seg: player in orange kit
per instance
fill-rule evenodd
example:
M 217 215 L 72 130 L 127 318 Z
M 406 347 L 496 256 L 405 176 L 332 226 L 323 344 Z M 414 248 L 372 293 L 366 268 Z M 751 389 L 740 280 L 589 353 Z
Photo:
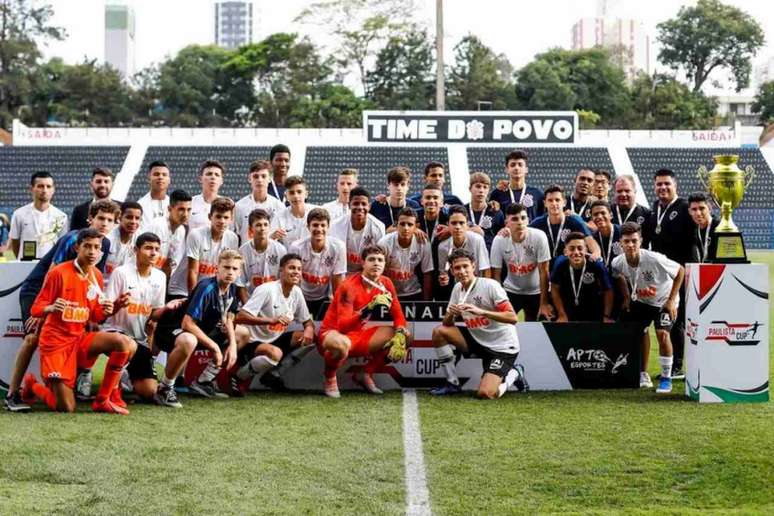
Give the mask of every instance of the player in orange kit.
M 390 279 L 383 276 L 386 260 L 386 251 L 378 246 L 366 246 L 361 252 L 363 270 L 353 275 L 341 284 L 321 324 L 318 346 L 325 362 L 325 375 L 324 390 L 326 395 L 333 398 L 340 397 L 336 375 L 338 368 L 350 357 L 371 356 L 362 372 L 354 376 L 354 380 L 370 393 L 377 394 L 383 393 L 375 384 L 372 375 L 384 362 L 386 356 L 393 361 L 401 360 L 405 356 L 408 337 L 405 320 L 394 285 Z M 387 327 L 369 324 L 371 316 L 383 308 L 389 309 L 393 323 Z
M 114 303 L 104 296 L 102 275 L 95 266 L 102 256 L 102 235 L 94 229 L 84 229 L 78 233 L 76 244 L 77 256 L 75 260 L 63 263 L 51 269 L 47 274 L 44 284 L 31 309 L 32 317 L 46 317 L 39 336 L 40 371 L 46 385 L 39 384 L 31 373 L 25 376 L 22 392 L 23 398 L 30 399 L 33 394 L 44 402 L 53 410 L 72 413 L 75 409 L 74 387 L 77 368 L 91 368 L 99 355 L 104 353 L 109 356 L 101 386 L 92 407 L 94 411 L 128 415 L 128 410 L 111 402 L 111 395 L 118 385 L 122 370 L 136 350 L 136 344 L 128 337 L 118 333 L 86 332 L 87 322 L 101 322 L 114 311 Z

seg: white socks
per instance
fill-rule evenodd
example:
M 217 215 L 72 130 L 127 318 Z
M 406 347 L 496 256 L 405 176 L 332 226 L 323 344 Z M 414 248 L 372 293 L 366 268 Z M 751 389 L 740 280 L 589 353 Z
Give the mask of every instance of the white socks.
M 442 367 L 446 375 L 448 382 L 455 385 L 459 385 L 459 379 L 456 373 L 456 366 L 454 360 L 454 353 L 452 345 L 446 345 L 435 348 L 439 363 Z
M 659 362 L 661 369 L 661 378 L 671 378 L 672 369 L 673 361 L 673 356 L 659 356 Z
M 197 380 L 198 382 L 203 383 L 210 382 L 214 380 L 220 371 L 222 369 L 218 366 L 214 365 L 213 361 L 209 363 L 199 376 Z
M 254 357 L 245 365 L 239 369 L 236 375 L 240 379 L 245 380 L 253 376 L 262 376 L 263 374 L 276 366 L 277 362 L 264 355 L 260 355 Z

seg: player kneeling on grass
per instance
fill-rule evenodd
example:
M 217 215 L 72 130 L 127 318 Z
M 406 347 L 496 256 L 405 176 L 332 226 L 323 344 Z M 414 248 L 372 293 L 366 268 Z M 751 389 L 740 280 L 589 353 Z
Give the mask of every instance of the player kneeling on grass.
M 493 279 L 475 276 L 476 265 L 473 254 L 465 249 L 454 249 L 449 256 L 448 261 L 456 282 L 442 324 L 433 329 L 432 339 L 439 361 L 447 377 L 447 384 L 430 392 L 435 395 L 455 394 L 462 390 L 456 372 L 454 348 L 464 353 L 471 353 L 481 358 L 484 371 L 478 390 L 478 397 L 492 399 L 502 396 L 512 384 L 520 391 L 526 391 L 528 387 L 522 367 L 515 364 L 520 348 L 515 325 L 518 318 L 501 284 Z M 457 317 L 462 317 L 465 326 L 459 327 L 454 324 Z
M 313 349 L 314 333 L 314 325 L 299 285 L 301 280 L 302 262 L 300 255 L 291 253 L 283 256 L 279 263 L 279 281 L 268 282 L 257 287 L 249 299 L 236 316 L 236 322 L 241 325 L 245 325 L 250 333 L 250 343 L 239 349 L 238 362 L 243 364 L 231 379 L 231 391 L 238 396 L 242 394 L 238 383 L 253 377 L 259 377 L 262 383 L 277 390 L 286 390 L 280 376 Z M 304 324 L 304 331 L 288 332 L 287 328 L 294 321 Z M 277 375 L 266 373 L 274 368 Z M 284 356 L 285 360 L 279 365 Z
M 393 361 L 399 361 L 405 357 L 408 337 L 405 318 L 392 280 L 383 276 L 386 262 L 386 251 L 379 246 L 367 246 L 361 250 L 362 271 L 354 274 L 341 284 L 321 324 L 318 342 L 318 348 L 325 361 L 324 391 L 327 397 L 340 398 L 336 375 L 338 368 L 350 357 L 371 357 L 361 372 L 354 375 L 353 380 L 371 394 L 382 394 L 373 379 L 373 373 L 383 365 L 386 357 Z M 387 308 L 392 316 L 392 326 L 379 326 L 369 324 L 371 316 Z
M 30 310 L 33 317 L 45 317 L 39 339 L 40 371 L 46 385 L 37 383 L 34 376 L 28 373 L 24 379 L 23 398 L 30 399 L 33 394 L 44 402 L 53 410 L 72 413 L 75 409 L 74 385 L 78 368 L 91 368 L 99 355 L 104 353 L 109 356 L 100 388 L 91 408 L 95 411 L 127 415 L 128 410 L 111 402 L 111 395 L 117 388 L 123 368 L 136 350 L 136 345 L 129 337 L 117 333 L 95 332 L 86 332 L 87 322 L 100 323 L 113 312 L 113 302 L 104 295 L 102 275 L 95 266 L 102 256 L 102 235 L 95 229 L 84 229 L 79 232 L 76 242 L 77 256 L 75 260 L 63 263 L 51 269 L 46 276 L 43 286 Z
M 198 346 L 211 352 L 212 358 L 200 375 L 189 387 L 191 392 L 206 397 L 229 397 L 220 391 L 215 380 L 222 367 L 229 369 L 236 363 L 238 341 L 246 342 L 250 336 L 244 327 L 233 325 L 238 306 L 236 280 L 242 269 L 242 258 L 238 251 L 231 249 L 220 252 L 216 275 L 199 281 L 188 299 L 176 310 L 160 320 L 154 333 L 154 345 L 168 354 L 167 363 L 155 397 L 156 402 L 161 405 L 176 408 L 182 407 L 173 388 L 175 380 L 180 374 Z

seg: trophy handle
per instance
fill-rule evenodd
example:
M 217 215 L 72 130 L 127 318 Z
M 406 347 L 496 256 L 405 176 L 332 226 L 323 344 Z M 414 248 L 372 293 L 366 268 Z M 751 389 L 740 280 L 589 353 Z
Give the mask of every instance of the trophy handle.
M 707 182 L 708 181 L 704 179 L 709 177 L 709 173 L 707 169 L 704 165 L 702 165 L 698 168 L 697 173 L 699 180 L 704 187 L 709 193 L 710 190 Z
M 749 165 L 745 167 L 744 175 L 745 179 L 745 189 L 747 189 L 752 182 L 755 177 L 755 171 L 753 165 Z

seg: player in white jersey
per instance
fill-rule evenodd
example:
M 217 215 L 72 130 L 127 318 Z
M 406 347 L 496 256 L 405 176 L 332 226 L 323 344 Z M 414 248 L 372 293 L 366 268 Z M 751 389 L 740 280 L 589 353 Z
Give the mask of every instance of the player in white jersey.
M 451 231 L 451 238 L 443 241 L 438 246 L 439 282 L 440 288 L 436 294 L 436 299 L 449 298 L 439 292 L 448 291 L 450 280 L 449 268 L 451 264 L 448 258 L 455 249 L 467 249 L 474 257 L 474 261 L 478 267 L 478 275 L 490 278 L 490 268 L 489 255 L 487 251 L 484 238 L 480 235 L 468 230 L 467 212 L 463 206 L 454 205 L 449 208 L 448 225 Z
M 323 208 L 327 210 L 330 216 L 331 220 L 335 220 L 342 216 L 349 215 L 349 201 L 350 191 L 358 185 L 357 176 L 358 170 L 351 168 L 346 168 L 341 171 L 338 177 L 336 185 L 338 195 L 336 199 L 322 205 Z
M 290 205 L 277 211 L 271 221 L 271 238 L 277 240 L 286 248 L 296 241 L 300 240 L 309 236 L 307 224 L 307 214 L 317 206 L 305 203 L 308 196 L 307 182 L 300 176 L 290 176 L 285 181 L 285 197 Z
M 656 393 L 669 393 L 672 389 L 671 371 L 673 363 L 673 353 L 670 332 L 677 315 L 677 308 L 680 302 L 679 293 L 684 277 L 684 268 L 676 262 L 659 253 L 641 249 L 642 238 L 640 225 L 628 221 L 621 226 L 621 245 L 625 253 L 613 259 L 611 267 L 623 300 L 621 320 L 639 323 L 642 327 L 640 387 L 652 387 L 652 382 L 646 370 L 648 362 L 650 345 L 648 329 L 653 322 L 659 346 L 659 361 L 661 369 L 661 376 Z
M 281 259 L 286 253 L 285 247 L 275 240 L 269 238 L 269 214 L 264 210 L 259 208 L 250 213 L 249 221 L 252 234 L 252 239 L 242 244 L 239 251 L 243 258 L 241 277 L 237 281 L 240 302 L 244 304 L 256 288 L 264 283 L 277 280 L 279 276 L 279 264 Z
M 142 207 L 139 203 L 131 201 L 126 201 L 121 204 L 121 213 L 118 226 L 114 228 L 107 237 L 110 243 L 110 251 L 108 255 L 103 276 L 106 285 L 108 283 L 113 270 L 120 266 L 134 261 L 135 242 L 142 219 Z
M 454 360 L 455 348 L 465 354 L 473 354 L 482 359 L 483 373 L 478 390 L 478 397 L 493 399 L 502 396 L 514 383 L 520 392 L 528 389 L 522 366 L 515 364 L 520 348 L 515 325 L 518 319 L 502 286 L 494 279 L 475 276 L 476 266 L 473 254 L 464 248 L 453 250 L 448 259 L 456 281 L 442 324 L 433 329 L 432 339 L 439 361 L 447 378 L 447 384 L 430 392 L 435 395 L 446 395 L 460 392 L 461 388 Z M 463 326 L 454 325 L 457 317 L 462 318 Z
M 330 232 L 331 236 L 340 240 L 345 243 L 347 255 L 347 273 L 354 273 L 362 270 L 362 259 L 360 255 L 361 250 L 368 246 L 375 245 L 385 234 L 385 225 L 376 218 L 370 215 L 370 194 L 365 188 L 357 186 L 350 193 L 350 216 L 341 217 L 332 222 Z
M 260 378 L 262 383 L 278 390 L 285 390 L 281 375 L 295 363 L 299 362 L 303 356 L 314 349 L 314 324 L 307 308 L 303 294 L 299 286 L 302 273 L 302 258 L 296 254 L 287 254 L 282 257 L 279 267 L 280 280 L 265 283 L 258 287 L 236 315 L 235 323 L 244 325 L 250 333 L 250 343 L 239 348 L 238 362 L 241 366 L 231 380 L 232 392 L 238 396 L 241 392 L 240 382 L 256 377 Z M 303 325 L 303 331 L 288 331 L 289 325 L 294 321 Z M 282 369 L 275 375 L 265 373 L 276 368 Z M 293 360 L 287 360 L 292 353 Z
M 137 344 L 137 351 L 126 367 L 135 393 L 145 401 L 152 401 L 157 389 L 157 378 L 154 367 L 155 362 L 148 331 L 149 323 L 157 321 L 166 309 L 173 310 L 184 300 L 174 300 L 165 306 L 166 280 L 165 274 L 153 266 L 160 255 L 160 238 L 153 233 L 145 232 L 137 237 L 135 244 L 134 260 L 118 267 L 114 270 L 105 292 L 107 298 L 112 300 L 119 309 L 103 324 L 106 331 L 119 331 L 131 337 Z M 120 397 L 120 389 L 115 389 L 116 396 Z M 114 403 L 120 401 L 114 398 Z
M 316 317 L 323 303 L 331 298 L 343 280 L 347 268 L 345 247 L 342 241 L 328 236 L 330 219 L 327 211 L 321 208 L 315 208 L 309 214 L 307 218 L 310 236 L 291 245 L 287 252 L 297 254 L 302 257 L 302 278 L 300 286 L 306 300 L 308 308 L 313 317 Z
M 384 274 L 392 280 L 401 302 L 423 300 L 428 301 L 432 299 L 432 273 L 434 269 L 430 244 L 425 238 L 420 242 L 417 236 L 417 214 L 412 208 L 404 207 L 398 214 L 396 226 L 398 230 L 384 236 L 377 244 L 387 251 L 387 261 Z
M 199 169 L 198 176 L 199 183 L 201 184 L 202 193 L 192 196 L 192 208 L 188 226 L 190 231 L 202 227 L 209 226 L 209 216 L 212 202 L 219 197 L 219 190 L 222 185 L 224 180 L 225 170 L 223 166 L 220 162 L 213 160 L 208 160 L 203 162 Z
M 17 259 L 33 260 L 42 258 L 68 230 L 68 219 L 66 214 L 51 204 L 55 189 L 52 174 L 42 171 L 33 173 L 31 177 L 30 190 L 34 201 L 17 209 L 13 212 L 9 236 L 11 248 Z
M 243 243 L 249 241 L 251 237 L 249 233 L 249 219 L 250 213 L 257 208 L 263 209 L 272 218 L 276 212 L 285 208 L 284 204 L 275 197 L 268 194 L 268 186 L 270 181 L 271 163 L 264 160 L 259 160 L 251 163 L 248 174 L 248 178 L 252 188 L 251 193 L 238 201 L 235 206 L 234 223 L 235 230 Z
M 510 236 L 496 236 L 493 241 L 491 252 L 492 276 L 496 281 L 502 282 L 509 299 L 516 313 L 523 309 L 526 321 L 536 321 L 539 315 L 551 321 L 555 315 L 549 301 L 549 272 L 550 248 L 545 233 L 537 229 L 528 227 L 528 209 L 519 203 L 508 204 L 506 226 L 509 230 Z M 504 282 L 501 273 L 503 263 L 507 267 Z
M 185 261 L 186 243 L 186 226 L 191 212 L 191 196 L 183 190 L 175 190 L 170 195 L 170 204 L 168 208 L 168 217 L 157 219 L 147 230 L 157 235 L 160 239 L 161 247 L 155 266 L 163 272 L 169 279 L 179 265 Z
M 171 277 L 169 289 L 170 296 L 185 297 L 191 292 L 200 280 L 217 275 L 218 259 L 222 251 L 230 249 L 234 250 L 238 249 L 238 236 L 228 229 L 232 219 L 234 204 L 229 198 L 219 198 L 212 202 L 209 227 L 204 227 L 191 231 L 186 240 L 186 259 L 176 268 Z
M 170 170 L 166 163 L 162 161 L 155 161 L 149 164 L 148 170 L 149 192 L 138 200 L 143 209 L 143 214 L 142 227 L 147 228 L 157 220 L 166 218 L 168 213 L 169 199 L 167 193 L 170 183 Z

